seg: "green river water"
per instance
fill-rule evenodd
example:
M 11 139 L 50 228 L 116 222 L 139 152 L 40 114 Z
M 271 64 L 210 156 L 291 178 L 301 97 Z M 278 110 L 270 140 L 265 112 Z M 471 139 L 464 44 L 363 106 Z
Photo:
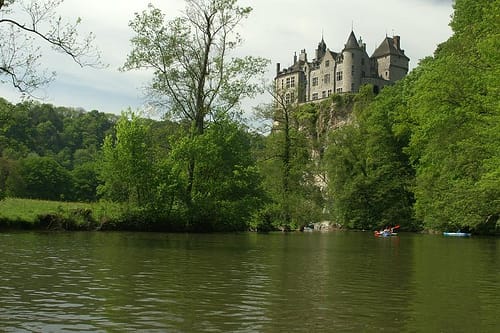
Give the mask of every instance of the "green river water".
M 0 332 L 500 332 L 500 238 L 447 238 L 437 235 L 401 234 L 397 237 L 379 239 L 367 232 L 236 234 L 188 234 L 79 232 L 67 233 L 0 232 Z

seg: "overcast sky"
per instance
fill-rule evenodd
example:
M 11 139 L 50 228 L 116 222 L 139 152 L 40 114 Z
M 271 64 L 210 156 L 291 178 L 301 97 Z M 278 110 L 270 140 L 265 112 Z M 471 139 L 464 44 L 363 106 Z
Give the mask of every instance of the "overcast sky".
M 452 12 L 452 0 L 244 0 L 240 0 L 241 5 L 250 6 L 254 9 L 248 20 L 244 21 L 240 29 L 244 42 L 237 54 L 265 57 L 272 61 L 266 78 L 270 83 L 275 73 L 276 63 L 280 62 L 282 67 L 291 65 L 293 53 L 305 48 L 311 60 L 314 56 L 314 51 L 323 34 L 327 47 L 333 51 L 341 51 L 353 26 L 357 38 L 362 37 L 367 46 L 367 51 L 370 56 L 386 35 L 400 35 L 402 48 L 410 59 L 410 68 L 414 68 L 422 58 L 432 55 L 437 45 L 450 37 L 452 31 L 448 26 Z M 81 31 L 86 32 L 93 31 L 96 36 L 96 43 L 102 53 L 103 62 L 109 64 L 109 68 L 98 70 L 79 67 L 69 59 L 51 52 L 46 53 L 42 61 L 46 67 L 57 72 L 56 80 L 35 94 L 45 97 L 42 101 L 60 106 L 81 107 L 85 109 L 117 114 L 129 107 L 139 110 L 144 104 L 142 87 L 152 78 L 147 72 L 119 72 L 118 68 L 123 65 L 131 48 L 130 39 L 133 35 L 128 23 L 136 12 L 144 10 L 149 2 L 164 11 L 168 18 L 176 17 L 184 7 L 184 0 L 65 0 L 58 11 L 66 18 L 82 18 Z M 0 95 L 14 103 L 19 101 L 19 93 L 7 84 L 0 84 Z M 246 109 L 266 100 L 267 96 L 261 96 L 255 101 L 246 101 L 244 105 Z

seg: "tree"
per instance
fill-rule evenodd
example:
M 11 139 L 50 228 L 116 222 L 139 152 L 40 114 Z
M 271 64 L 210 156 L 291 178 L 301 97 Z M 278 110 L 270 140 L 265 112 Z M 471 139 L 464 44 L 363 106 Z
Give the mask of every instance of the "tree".
M 174 146 L 170 159 L 175 170 L 193 155 L 196 159 L 195 177 L 196 181 L 193 185 L 191 205 L 185 199 L 190 217 L 187 222 L 189 229 L 200 231 L 236 231 L 247 230 L 250 218 L 253 214 L 263 203 L 263 190 L 261 184 L 261 178 L 257 168 L 255 159 L 251 152 L 251 136 L 244 127 L 229 119 L 222 119 L 209 125 L 205 131 L 204 135 L 197 136 L 194 141 L 185 137 Z M 182 181 L 186 182 L 188 177 L 186 173 L 178 172 Z
M 8 176 L 14 178 L 19 177 L 22 182 L 15 181 L 16 184 L 21 184 L 22 186 L 11 187 L 9 193 L 12 196 L 16 196 L 28 198 L 50 200 L 68 200 L 71 196 L 72 179 L 68 171 L 51 158 L 47 157 L 30 156 L 20 161 L 19 174 L 17 175 L 14 173 Z
M 498 53 L 500 24 L 497 19 L 500 14 L 500 1 L 486 1 L 456 0 L 455 11 L 451 25 L 455 34 L 437 49 L 434 58 L 428 59 L 423 65 L 410 102 L 412 117 L 416 125 L 413 131 L 409 149 L 417 174 L 415 191 L 416 201 L 416 213 L 429 228 L 445 230 L 469 229 L 476 232 L 489 232 L 497 230 L 500 213 L 500 168 L 498 162 L 500 158 L 500 109 L 499 105 L 500 65 Z
M 12 168 L 11 165 L 10 161 L 2 157 L 0 157 L 0 200 L 4 199 L 7 193 L 6 188 L 6 182 L 10 173 Z
M 363 87 L 355 99 L 353 122 L 335 131 L 331 136 L 331 142 L 327 150 L 329 176 L 330 182 L 329 186 L 333 202 L 333 213 L 338 223 L 355 229 L 373 229 L 398 224 L 407 229 L 415 229 L 412 216 L 413 196 L 411 192 L 413 181 L 413 173 L 407 157 L 402 150 L 409 143 L 404 131 L 399 131 L 400 126 L 396 126 L 399 113 L 405 110 L 402 96 L 404 82 L 395 87 L 387 87 L 374 99 L 372 86 Z
M 308 115 L 315 114 L 315 110 L 310 113 L 309 105 L 300 106 L 289 96 L 298 95 L 294 88 L 283 90 L 274 88 L 269 90 L 273 98 L 273 104 L 257 109 L 258 117 L 273 121 L 271 132 L 265 141 L 265 147 L 259 163 L 261 172 L 264 176 L 264 187 L 268 192 L 271 199 L 258 216 L 261 221 L 256 221 L 257 228 L 268 229 L 270 222 L 275 227 L 285 230 L 295 229 L 317 220 L 322 207 L 322 202 L 317 179 L 317 171 L 314 167 L 313 157 L 314 153 L 305 129 L 309 127 L 305 123 L 310 121 Z
M 86 162 L 78 164 L 71 172 L 71 174 L 73 181 L 72 196 L 75 200 L 80 201 L 89 202 L 93 202 L 97 201 L 97 189 L 99 184 L 98 173 L 98 169 L 95 162 Z
M 243 97 L 250 97 L 260 91 L 260 83 L 253 80 L 257 75 L 262 75 L 265 71 L 268 61 L 261 58 L 247 56 L 243 58 L 231 57 L 231 52 L 242 42 L 235 29 L 251 12 L 251 7 L 239 7 L 236 0 L 186 0 L 186 9 L 182 16 L 166 22 L 164 14 L 150 4 L 147 10 L 136 14 L 130 25 L 136 34 L 132 41 L 133 49 L 123 67 L 124 70 L 143 69 L 153 69 L 153 79 L 149 87 L 149 99 L 155 104 L 168 107 L 167 115 L 191 122 L 190 136 L 194 141 L 196 136 L 204 134 L 206 120 L 220 118 L 238 108 Z M 190 201 L 195 178 L 195 159 L 193 155 L 187 162 L 188 175 L 187 192 Z
M 55 74 L 39 70 L 42 54 L 39 42 L 48 44 L 55 50 L 68 55 L 80 66 L 102 66 L 99 62 L 99 53 L 93 45 L 94 35 L 90 34 L 82 39 L 78 34 L 78 27 L 82 19 L 78 18 L 75 23 L 68 23 L 57 15 L 56 9 L 65 0 L 0 0 L 0 41 L 0 75 L 5 77 L 22 93 L 31 94 L 39 87 L 48 83 L 53 79 Z
M 101 179 L 103 183 L 99 190 L 102 195 L 109 199 L 123 202 L 127 202 L 134 206 L 143 206 L 150 202 L 150 198 L 153 186 L 152 182 L 153 176 L 153 160 L 154 156 L 149 128 L 144 119 L 140 118 L 130 111 L 123 113 L 116 126 L 116 138 L 110 135 L 105 138 L 103 148 L 103 159 L 101 165 Z

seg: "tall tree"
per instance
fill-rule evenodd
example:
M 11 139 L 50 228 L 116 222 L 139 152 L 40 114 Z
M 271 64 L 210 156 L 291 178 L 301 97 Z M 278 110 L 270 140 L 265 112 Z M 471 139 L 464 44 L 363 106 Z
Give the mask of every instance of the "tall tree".
M 122 69 L 126 70 L 139 69 L 153 69 L 153 79 L 149 87 L 149 98 L 153 103 L 167 107 L 167 115 L 189 121 L 191 125 L 190 138 L 203 134 L 207 118 L 215 119 L 237 109 L 243 97 L 252 96 L 260 91 L 260 84 L 253 79 L 265 72 L 268 61 L 261 58 L 248 56 L 243 58 L 232 57 L 231 53 L 242 41 L 236 30 L 243 19 L 247 18 L 251 11 L 251 7 L 239 7 L 236 0 L 186 0 L 186 8 L 182 15 L 170 21 L 165 21 L 165 15 L 158 9 L 150 5 L 147 10 L 136 14 L 130 25 L 137 35 L 131 39 L 133 49 Z M 190 201 L 194 182 L 196 161 L 193 155 L 188 161 L 188 173 L 187 194 Z
M 204 135 L 198 135 L 194 141 L 185 136 L 173 149 L 170 159 L 177 162 L 172 165 L 179 165 L 178 161 L 187 160 L 194 155 L 197 160 L 196 175 L 192 193 L 192 209 L 188 211 L 190 215 L 187 222 L 189 229 L 201 231 L 224 231 L 247 230 L 248 223 L 251 216 L 261 205 L 263 201 L 263 190 L 261 186 L 261 179 L 257 169 L 255 159 L 251 153 L 251 136 L 242 125 L 228 119 L 221 119 L 218 121 L 210 124 L 205 131 Z M 187 180 L 186 172 L 178 172 L 183 183 Z
M 151 133 L 145 119 L 140 118 L 132 112 L 128 111 L 123 113 L 116 126 L 116 139 L 111 136 L 106 136 L 103 147 L 103 159 L 101 169 L 101 177 L 103 184 L 100 188 L 101 194 L 110 199 L 118 201 L 126 201 L 135 206 L 142 206 L 151 201 L 153 170 L 153 149 L 151 139 Z
M 353 122 L 335 131 L 331 136 L 331 143 L 327 150 L 330 192 L 333 197 L 333 212 L 337 222 L 349 227 L 359 229 L 373 229 L 392 224 L 399 224 L 406 229 L 414 229 L 418 226 L 413 224 L 412 211 L 413 197 L 411 191 L 413 176 L 408 157 L 402 152 L 408 141 L 402 126 L 395 126 L 397 117 L 404 107 L 401 94 L 406 89 L 401 89 L 404 83 L 399 82 L 396 88 L 387 87 L 374 99 L 371 86 L 364 86 L 355 99 Z
M 68 55 L 80 66 L 101 66 L 99 60 L 100 56 L 93 44 L 94 35 L 90 34 L 81 39 L 77 30 L 82 19 L 78 18 L 74 23 L 68 23 L 58 15 L 56 9 L 65 0 L 0 0 L 0 48 L 0 75 L 6 77 L 20 92 L 30 94 L 39 87 L 51 81 L 54 77 L 54 72 L 40 71 L 40 60 L 42 56 L 40 43 L 49 44 L 55 50 Z
M 500 206 L 500 147 L 500 96 L 500 65 L 498 53 L 500 24 L 498 18 L 500 14 L 500 1 L 456 0 L 455 11 L 451 25 L 455 34 L 439 47 L 434 57 L 423 64 L 422 72 L 416 83 L 415 92 L 410 101 L 415 125 L 410 146 L 410 151 L 417 173 L 415 193 L 416 199 L 416 213 L 430 228 L 451 230 L 466 229 L 481 232 L 489 232 L 499 228 Z
M 257 111 L 259 118 L 267 119 L 272 121 L 272 129 L 265 141 L 266 146 L 260 160 L 260 167 L 265 179 L 264 183 L 266 189 L 269 193 L 271 200 L 261 213 L 256 228 L 268 228 L 270 223 L 283 230 L 288 230 L 301 227 L 319 218 L 317 212 L 321 210 L 321 203 L 315 171 L 312 167 L 312 152 L 305 129 L 305 120 L 303 116 L 309 111 L 308 105 L 300 107 L 293 96 L 297 96 L 296 87 L 284 90 L 274 88 L 269 91 L 273 98 L 273 104 L 261 107 Z

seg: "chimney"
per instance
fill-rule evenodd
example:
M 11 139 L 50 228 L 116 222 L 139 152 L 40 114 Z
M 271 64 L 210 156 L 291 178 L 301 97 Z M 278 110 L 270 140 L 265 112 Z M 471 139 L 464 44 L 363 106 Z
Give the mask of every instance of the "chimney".
M 304 49 L 302 49 L 300 54 L 299 56 L 299 60 L 305 62 L 307 62 L 307 57 L 306 50 Z
M 279 75 L 280 71 L 280 63 L 277 63 L 276 67 L 277 75 Z
M 293 64 L 296 64 L 297 62 L 297 54 L 295 51 L 294 56 L 294 60 Z
M 401 50 L 400 45 L 400 36 L 393 36 L 393 41 L 394 45 L 397 50 Z

